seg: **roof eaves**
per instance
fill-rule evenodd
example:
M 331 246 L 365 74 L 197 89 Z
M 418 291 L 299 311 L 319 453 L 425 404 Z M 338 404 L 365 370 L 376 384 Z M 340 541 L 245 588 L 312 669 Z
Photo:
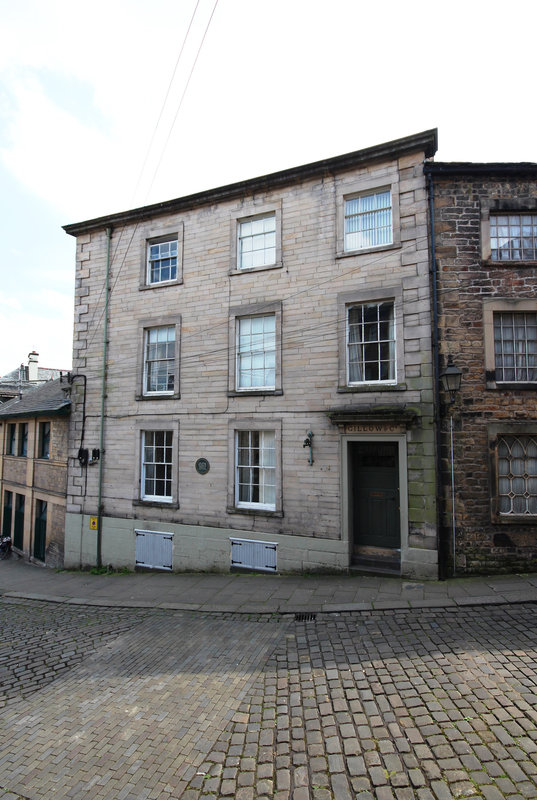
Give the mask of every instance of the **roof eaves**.
M 180 211 L 208 204 L 233 199 L 257 191 L 268 190 L 295 183 L 310 178 L 347 170 L 371 162 L 399 157 L 414 152 L 423 151 L 426 159 L 434 156 L 438 145 L 437 128 L 342 155 L 204 191 L 168 201 L 63 226 L 66 233 L 75 236 L 91 231 L 142 220 L 156 216 Z

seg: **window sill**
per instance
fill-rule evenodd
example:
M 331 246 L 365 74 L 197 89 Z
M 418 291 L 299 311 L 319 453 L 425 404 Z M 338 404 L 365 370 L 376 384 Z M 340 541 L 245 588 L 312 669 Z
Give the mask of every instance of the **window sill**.
M 492 522 L 497 524 L 504 525 L 515 524 L 519 526 L 524 525 L 532 526 L 537 525 L 537 515 L 497 515 L 492 517 Z
M 229 273 L 230 276 L 253 273 L 258 272 L 279 269 L 283 269 L 283 263 L 284 262 L 280 261 L 273 264 L 246 268 L 242 268 L 242 269 L 234 267 L 230 268 Z
M 502 260 L 482 259 L 482 266 L 488 269 L 499 267 L 506 267 L 510 268 L 517 267 L 524 267 L 533 268 L 537 267 L 537 260 Z
M 384 392 L 392 392 L 407 391 L 407 386 L 405 383 L 397 384 L 369 383 L 357 386 L 339 386 L 337 390 L 338 393 L 361 393 Z
M 251 389 L 240 391 L 228 391 L 227 396 L 230 397 L 253 396 L 268 395 L 279 396 L 283 395 L 283 389 L 262 389 L 257 390 Z
M 391 251 L 401 249 L 401 242 L 395 242 L 388 245 L 380 245 L 373 247 L 350 251 L 344 251 L 338 250 L 336 253 L 336 259 L 340 259 L 359 256 L 374 253 L 385 251 Z
M 137 499 L 139 500 L 133 500 L 133 506 L 164 509 L 168 508 L 171 509 L 178 509 L 180 506 L 178 502 L 154 501 L 149 501 L 143 500 Z
M 169 288 L 167 287 L 182 285 L 183 283 L 183 279 L 177 279 L 177 280 L 151 284 L 144 283 L 139 285 L 139 290 L 142 291 L 156 289 Z
M 275 510 L 273 511 L 265 509 L 243 508 L 232 506 L 228 506 L 226 510 L 228 514 L 234 514 L 250 516 L 257 516 L 277 518 L 283 518 L 283 511 L 279 511 Z
M 537 383 L 525 382 L 502 382 L 498 383 L 494 382 L 487 382 L 486 387 L 488 390 L 492 390 L 496 392 L 507 391 L 512 391 L 537 392 Z
M 151 401 L 174 400 L 179 400 L 181 397 L 180 393 L 174 393 L 172 394 L 157 394 L 153 395 L 151 394 L 143 395 L 139 394 L 135 395 L 135 401 Z

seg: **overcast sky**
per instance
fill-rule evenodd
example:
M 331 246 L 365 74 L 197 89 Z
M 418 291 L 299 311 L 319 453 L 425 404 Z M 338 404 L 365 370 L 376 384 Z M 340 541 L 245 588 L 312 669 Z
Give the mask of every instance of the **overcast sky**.
M 535 3 L 512 0 L 509 5 L 491 0 L 382 0 L 105 0 L 0 0 L 0 376 L 25 362 L 31 349 L 40 352 L 40 366 L 70 368 L 76 240 L 62 232 L 62 225 L 171 198 L 385 142 L 437 126 L 440 132 L 437 160 L 537 161 L 535 126 Z

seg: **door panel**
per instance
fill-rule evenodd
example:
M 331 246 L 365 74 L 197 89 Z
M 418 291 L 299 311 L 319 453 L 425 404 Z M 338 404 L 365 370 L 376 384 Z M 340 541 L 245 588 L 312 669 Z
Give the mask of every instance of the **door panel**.
M 399 491 L 398 442 L 349 442 L 350 483 L 352 512 L 351 516 L 354 548 L 368 546 L 383 548 L 400 548 L 400 514 Z

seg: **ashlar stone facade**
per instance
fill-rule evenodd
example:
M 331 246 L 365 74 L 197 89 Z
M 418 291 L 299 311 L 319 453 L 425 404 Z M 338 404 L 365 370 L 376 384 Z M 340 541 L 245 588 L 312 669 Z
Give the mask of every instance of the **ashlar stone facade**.
M 436 150 L 436 131 L 430 131 L 383 145 L 171 201 L 64 227 L 77 241 L 74 361 L 65 558 L 67 566 L 105 564 L 181 570 L 247 568 L 284 571 L 380 567 L 405 575 L 436 576 L 437 549 L 427 194 L 423 166 Z M 101 451 L 84 465 L 76 458 L 82 429 L 87 449 Z

